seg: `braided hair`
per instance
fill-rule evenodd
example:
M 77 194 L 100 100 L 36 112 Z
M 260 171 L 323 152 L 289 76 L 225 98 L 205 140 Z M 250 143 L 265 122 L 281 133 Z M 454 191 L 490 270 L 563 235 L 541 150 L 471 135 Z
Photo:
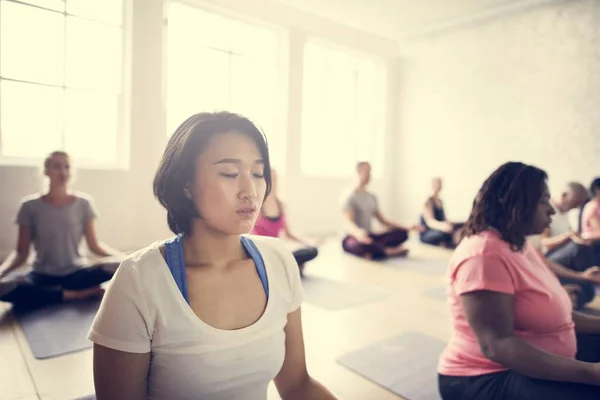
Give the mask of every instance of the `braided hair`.
M 518 162 L 507 162 L 494 171 L 483 184 L 475 198 L 470 216 L 463 229 L 462 236 L 467 237 L 478 234 L 491 228 L 499 232 L 503 240 L 509 243 L 512 250 L 519 251 L 523 249 L 527 235 L 531 234 L 537 205 L 542 196 L 547 176 L 546 172 L 536 167 Z

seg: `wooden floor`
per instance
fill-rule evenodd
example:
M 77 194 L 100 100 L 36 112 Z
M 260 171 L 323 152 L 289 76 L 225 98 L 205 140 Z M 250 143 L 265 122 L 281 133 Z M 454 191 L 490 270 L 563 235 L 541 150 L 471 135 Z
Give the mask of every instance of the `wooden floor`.
M 430 288 L 438 287 L 444 283 L 444 275 L 424 275 L 398 267 L 389 267 L 343 254 L 338 243 L 331 242 L 324 245 L 317 259 L 307 265 L 306 274 L 317 275 L 339 280 L 366 284 L 388 290 L 392 294 L 385 299 L 357 307 L 336 311 L 326 311 L 307 304 L 303 304 L 303 316 L 308 367 L 311 375 L 328 387 L 342 400 L 361 400 L 368 399 L 389 400 L 401 398 L 376 385 L 336 363 L 335 358 L 351 351 L 409 330 L 422 332 L 444 341 L 449 338 L 449 326 L 446 302 L 422 296 L 422 292 Z M 13 319 L 6 305 L 0 305 L 0 400 L 73 400 L 93 393 L 92 364 L 91 350 L 45 360 L 37 360 L 33 357 L 20 329 Z M 411 243 L 411 257 L 448 260 L 451 253 L 445 250 Z M 269 400 L 280 399 L 272 386 L 269 391 Z

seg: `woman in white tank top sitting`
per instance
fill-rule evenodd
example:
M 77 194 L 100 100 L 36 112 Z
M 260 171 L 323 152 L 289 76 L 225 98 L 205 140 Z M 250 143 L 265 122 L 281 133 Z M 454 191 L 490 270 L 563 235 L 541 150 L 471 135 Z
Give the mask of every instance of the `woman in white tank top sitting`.
M 33 308 L 63 301 L 81 299 L 100 296 L 105 292 L 99 285 L 111 279 L 119 264 L 115 257 L 118 253 L 97 241 L 94 225 L 94 220 L 96 216 L 91 197 L 80 193 L 73 193 L 68 189 L 71 176 L 69 155 L 62 151 L 55 151 L 46 158 L 44 164 L 44 172 L 49 181 L 49 188 L 47 193 L 43 195 L 37 194 L 26 197 L 22 202 L 16 219 L 19 229 L 16 251 L 8 258 L 0 268 L 0 301 L 11 302 L 17 308 Z M 11 271 L 27 263 L 32 242 L 35 250 L 35 259 L 32 266 L 32 271 L 25 275 L 7 276 Z M 79 250 L 81 241 L 84 237 L 91 252 L 102 258 L 92 265 L 82 257 Z
M 267 386 L 273 379 L 282 399 L 336 399 L 328 391 L 309 376 L 306 368 L 300 308 L 303 297 L 299 271 L 293 256 L 278 239 L 258 236 L 248 237 L 271 183 L 269 156 L 264 136 L 249 119 L 230 113 L 198 113 L 185 121 L 170 138 L 154 179 L 154 193 L 167 212 L 167 223 L 176 236 L 168 241 L 158 242 L 129 256 L 119 267 L 90 331 L 90 338 L 94 343 L 94 377 L 97 400 L 188 399 L 217 400 L 267 400 Z

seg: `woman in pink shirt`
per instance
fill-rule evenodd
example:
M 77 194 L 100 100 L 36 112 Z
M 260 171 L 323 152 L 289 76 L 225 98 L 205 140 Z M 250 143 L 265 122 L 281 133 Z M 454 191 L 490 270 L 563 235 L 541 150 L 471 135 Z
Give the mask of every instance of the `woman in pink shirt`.
M 520 163 L 510 162 L 501 166 L 486 180 L 476 197 L 470 217 L 465 226 L 464 237 L 455 251 L 449 267 L 449 300 L 453 332 L 451 339 L 440 359 L 438 368 L 440 392 L 444 400 L 468 400 L 472 399 L 509 400 L 600 399 L 600 318 L 572 311 L 570 298 L 548 266 L 548 261 L 526 240 L 526 236 L 541 233 L 549 224 L 554 213 L 546 183 L 547 175 L 540 169 Z
M 279 237 L 283 233 L 287 238 L 304 246 L 304 247 L 294 250 L 293 254 L 300 269 L 301 276 L 303 273 L 305 263 L 312 260 L 318 256 L 318 249 L 310 244 L 294 235 L 290 230 L 287 222 L 283 203 L 278 197 L 277 175 L 275 170 L 271 168 L 271 189 L 270 193 L 264 200 L 261 211 L 257 219 L 254 227 L 252 233 L 256 235 L 264 236 Z

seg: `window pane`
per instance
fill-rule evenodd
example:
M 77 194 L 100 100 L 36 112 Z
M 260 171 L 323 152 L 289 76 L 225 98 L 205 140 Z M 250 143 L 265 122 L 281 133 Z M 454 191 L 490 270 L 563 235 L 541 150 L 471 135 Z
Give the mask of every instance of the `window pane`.
M 51 151 L 62 148 L 63 89 L 30 84 L 6 81 L 0 81 L 0 94 L 2 101 L 0 116 L 1 144 L 1 152 L 3 156 L 12 157 L 41 157 Z
M 231 51 L 239 55 L 259 59 L 263 61 L 275 64 L 279 62 L 278 57 L 278 53 L 279 40 L 278 33 L 272 30 L 257 26 L 250 25 L 239 21 L 232 21 L 230 29 L 230 33 L 232 38 L 231 43 Z
M 238 112 L 254 120 L 263 127 L 267 135 L 271 136 L 273 133 L 273 127 L 276 113 L 277 68 L 273 65 L 258 63 L 243 57 L 232 57 L 232 72 L 231 76 L 232 96 L 231 109 Z
M 210 50 L 190 52 L 176 44 L 172 45 L 169 55 L 168 69 L 167 114 L 167 134 L 171 135 L 178 125 L 191 115 L 198 112 L 227 110 L 231 107 L 230 96 L 229 57 L 226 53 Z
M 113 95 L 103 95 L 91 92 L 72 90 L 66 90 L 66 97 L 65 149 L 79 160 L 103 163 L 113 163 L 117 161 L 118 121 L 118 98 Z
M 114 93 L 119 93 L 121 89 L 122 61 L 122 30 L 119 28 L 75 17 L 67 17 L 67 43 L 66 86 L 74 88 L 97 89 Z
M 64 31 L 64 15 L 55 12 L 42 10 L 17 3 L 1 2 L 0 7 L 0 75 L 7 78 L 57 85 L 63 85 Z
M 355 162 L 364 160 L 373 162 L 375 176 L 381 176 L 384 156 L 384 117 L 385 93 L 382 88 L 383 71 L 377 68 L 371 59 L 313 44 L 307 44 L 305 50 L 301 158 L 303 172 L 309 175 L 326 176 L 347 176 L 353 174 Z
M 66 0 L 67 9 L 67 13 L 109 23 L 118 25 L 122 25 L 124 3 L 123 0 Z
M 179 43 L 179 46 L 185 46 L 189 53 L 192 42 L 195 49 L 203 47 L 209 47 L 226 51 L 230 51 L 231 21 L 219 15 L 206 12 L 197 8 L 175 3 L 170 5 L 169 9 L 168 26 L 169 42 Z
M 20 0 L 21 2 L 39 6 L 42 7 L 53 10 L 64 12 L 65 8 L 65 5 L 63 0 Z

